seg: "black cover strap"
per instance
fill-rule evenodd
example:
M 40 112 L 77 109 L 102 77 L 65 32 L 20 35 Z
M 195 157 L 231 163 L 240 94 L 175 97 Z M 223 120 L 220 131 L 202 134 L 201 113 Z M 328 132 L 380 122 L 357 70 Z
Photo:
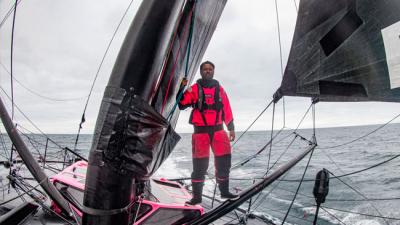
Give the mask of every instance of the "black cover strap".
M 214 132 L 218 131 L 223 130 L 223 126 L 221 123 L 220 125 L 210 126 L 194 126 L 194 133 L 207 133 Z
M 106 216 L 115 215 L 121 213 L 128 212 L 129 210 L 129 208 L 131 208 L 135 202 L 136 201 L 132 201 L 126 206 L 122 208 L 116 209 L 105 210 L 103 209 L 97 209 L 85 206 L 82 206 L 81 210 L 85 213 L 88 214 L 96 216 Z

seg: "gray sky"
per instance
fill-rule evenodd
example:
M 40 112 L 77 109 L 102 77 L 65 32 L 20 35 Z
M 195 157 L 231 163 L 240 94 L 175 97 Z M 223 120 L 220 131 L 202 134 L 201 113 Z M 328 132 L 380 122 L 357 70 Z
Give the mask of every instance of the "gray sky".
M 78 98 L 78 100 L 56 101 L 41 98 L 24 89 L 20 84 L 14 82 L 15 102 L 32 121 L 46 133 L 72 133 L 76 132 L 88 93 L 98 66 L 112 34 L 130 1 L 126 0 L 70 0 L 66 1 L 54 0 L 22 0 L 17 11 L 15 38 L 14 73 L 15 78 L 31 90 L 49 98 L 61 100 Z M 277 27 L 274 0 L 229 0 L 204 58 L 216 64 L 215 78 L 219 80 L 228 93 L 234 113 L 236 130 L 244 130 L 265 107 L 280 84 L 281 76 Z M 399 106 L 392 103 L 318 103 L 317 108 L 317 127 L 345 126 L 384 123 L 399 113 Z M 107 57 L 96 84 L 88 109 L 83 133 L 92 133 L 95 124 L 102 95 L 116 56 L 128 27 L 140 2 L 135 0 L 123 23 Z M 279 0 L 278 4 L 282 37 L 283 57 L 285 63 L 289 51 L 296 18 L 296 8 L 293 0 Z M 306 98 L 292 98 L 286 98 L 286 126 L 295 127 L 310 104 L 310 100 Z M 12 16 L 0 30 L 0 61 L 9 71 L 10 65 L 10 41 Z M 271 128 L 271 109 L 254 125 L 254 130 L 265 130 Z M 193 129 L 188 124 L 189 111 L 183 111 L 177 126 L 177 132 L 189 132 Z M 10 77 L 0 64 L 0 85 L 10 94 Z M 2 19 L 14 1 L 4 0 L 0 2 L 0 18 Z M 275 126 L 281 128 L 283 119 L 282 101 L 277 107 L 276 121 Z M 20 114 L 16 112 L 15 121 L 28 129 L 34 130 Z M 311 118 L 307 117 L 302 127 L 312 127 Z M 1 98 L 6 99 L 5 95 L 0 91 Z M 9 108 L 11 102 L 5 100 Z

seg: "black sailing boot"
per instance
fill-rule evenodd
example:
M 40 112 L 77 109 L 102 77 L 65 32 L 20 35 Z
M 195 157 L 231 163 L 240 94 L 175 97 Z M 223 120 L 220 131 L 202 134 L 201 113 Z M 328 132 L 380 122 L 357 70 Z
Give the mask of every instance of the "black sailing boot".
M 232 200 L 235 200 L 239 198 L 239 196 L 230 192 L 229 189 L 229 179 L 226 180 L 218 182 L 221 195 L 221 198 Z
M 192 199 L 189 201 L 185 202 L 186 205 L 194 205 L 198 204 L 202 202 L 202 192 L 204 183 L 202 182 L 193 182 L 192 185 Z

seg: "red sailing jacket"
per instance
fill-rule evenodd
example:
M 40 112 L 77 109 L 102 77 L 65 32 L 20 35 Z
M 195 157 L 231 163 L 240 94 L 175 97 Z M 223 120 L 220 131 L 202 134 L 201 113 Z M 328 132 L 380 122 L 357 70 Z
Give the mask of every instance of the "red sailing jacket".
M 230 104 L 226 93 L 216 80 L 206 81 L 200 79 L 198 81 L 185 91 L 181 100 L 179 103 L 179 107 L 181 110 L 189 107 L 193 107 L 193 108 L 189 122 L 195 126 L 213 126 L 220 125 L 224 122 L 228 129 L 229 130 L 234 130 L 233 116 Z M 219 89 L 219 93 L 215 93 L 217 89 Z M 199 87 L 202 89 L 199 92 Z

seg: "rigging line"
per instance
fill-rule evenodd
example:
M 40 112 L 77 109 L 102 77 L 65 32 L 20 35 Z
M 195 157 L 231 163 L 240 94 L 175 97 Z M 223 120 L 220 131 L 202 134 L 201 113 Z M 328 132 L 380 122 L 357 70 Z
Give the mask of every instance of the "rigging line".
M 292 145 L 297 138 L 298 136 L 296 135 L 289 144 L 284 151 L 273 164 L 270 169 L 269 167 L 268 170 L 274 169 L 273 168 L 286 153 Z
M 345 173 L 337 163 L 332 159 L 330 155 L 326 153 L 322 148 L 321 151 L 332 163 L 333 163 L 342 174 L 346 174 Z
M 11 78 L 15 81 L 23 88 L 34 95 L 41 98 L 52 101 L 61 102 L 71 101 L 80 100 L 86 98 L 87 96 L 80 97 L 74 98 L 64 98 L 66 99 L 53 98 L 42 95 L 35 91 L 31 89 L 26 86 L 21 82 L 14 77 L 16 76 L 14 76 Z M 10 75 L 12 75 L 11 74 L 2 62 L 0 60 L 0 64 L 6 72 Z
M 348 142 L 343 143 L 338 145 L 323 147 L 325 146 L 320 147 L 322 146 L 317 147 L 320 149 L 330 149 L 339 147 L 353 143 L 370 135 L 378 131 L 386 126 L 392 122 L 399 117 L 400 117 L 400 113 L 393 118 L 384 124 L 381 125 L 375 129 L 366 134 L 359 137 L 355 139 Z
M 313 105 L 312 102 L 301 119 L 294 131 L 295 133 L 297 131 L 302 123 L 309 112 Z
M 16 0 L 15 3 L 13 17 L 11 35 L 11 45 L 10 66 L 11 84 L 11 96 L 12 108 L 11 119 L 14 120 L 14 97 L 13 72 L 13 63 L 14 47 L 14 43 L 15 27 L 15 23 L 17 10 L 17 6 L 18 0 Z
M 38 196 L 40 195 L 44 198 L 42 199 L 47 199 L 47 197 L 45 193 L 44 193 L 40 190 L 36 188 L 34 188 L 34 186 L 30 184 L 26 181 L 24 179 L 22 176 L 16 176 L 15 179 L 19 182 L 16 182 L 16 184 L 17 186 L 18 184 L 23 191 L 22 187 L 27 188 L 33 188 L 31 192 L 36 191 Z
M 282 141 L 290 136 L 294 134 L 295 135 L 299 135 L 299 136 L 301 135 L 296 132 L 299 128 L 307 115 L 309 112 L 312 106 L 312 104 L 310 104 L 309 108 L 308 108 L 300 121 L 297 126 L 293 131 L 293 132 L 290 133 L 286 136 L 276 142 L 277 143 L 281 142 Z
M 295 9 L 296 9 L 296 13 L 298 13 L 298 8 L 296 0 L 292 0 L 294 1 Z
M 0 203 L 0 206 L 2 206 L 17 199 L 26 194 L 28 193 L 26 192 L 30 192 L 41 185 L 45 180 L 46 182 L 46 179 L 44 179 L 35 186 L 22 194 L 16 196 L 12 198 Z
M 165 95 L 163 101 L 161 109 L 161 112 L 162 114 L 166 105 L 167 99 L 172 81 L 172 79 L 174 76 L 175 71 L 178 63 L 178 61 L 182 47 L 182 41 L 179 41 L 179 47 L 175 58 L 174 63 L 171 70 L 169 74 L 169 78 L 167 87 Z M 192 19 L 192 15 L 193 16 L 196 4 L 196 2 L 194 2 L 192 7 L 189 13 L 188 18 L 189 20 L 190 18 L 190 22 L 185 22 L 187 23 L 187 27 L 183 30 L 182 36 L 185 37 L 187 32 L 189 31 L 189 37 L 190 35 L 190 27 Z
M 282 44 L 281 39 L 280 22 L 279 17 L 278 5 L 277 0 L 275 0 L 275 4 L 277 24 L 278 38 L 279 43 L 280 59 L 280 63 L 281 75 L 283 78 L 284 73 L 283 64 Z M 286 116 L 285 109 L 285 99 L 286 98 L 282 97 L 283 109 L 283 127 L 285 127 Z
M 258 208 L 261 206 L 261 205 L 274 190 L 280 185 L 281 181 L 279 180 L 275 186 L 267 193 L 257 202 L 257 200 L 261 197 L 263 192 L 260 192 L 257 196 L 254 201 L 254 206 L 251 212 L 253 212 Z M 283 177 L 285 177 L 290 173 L 285 173 Z
M 161 74 L 157 82 L 156 88 L 153 90 L 157 90 L 159 89 L 161 85 L 161 80 L 162 82 L 164 75 L 165 77 L 165 73 L 167 66 L 167 62 L 166 57 L 167 59 L 170 55 L 172 51 L 173 45 L 174 44 L 177 37 L 178 30 L 180 21 L 181 21 L 183 14 L 183 12 L 182 11 L 179 15 L 177 20 L 175 21 L 179 21 L 174 29 L 173 37 L 172 38 L 168 44 L 168 49 L 167 54 L 164 59 L 163 65 L 162 65 L 163 67 L 161 71 Z M 153 91 L 153 92 L 150 99 L 154 99 L 155 95 L 156 95 L 156 91 Z
M 33 123 L 33 121 L 29 119 L 25 113 L 23 113 L 23 111 L 17 106 L 19 105 L 15 105 L 15 107 L 21 114 L 26 120 L 28 120 L 29 123 L 33 126 L 43 135 L 47 137 L 47 136 L 37 125 Z M 5 95 L 6 95 L 8 99 L 12 99 L 10 97 L 2 87 L 0 85 L 0 90 L 2 90 Z M 52 142 L 57 145 L 59 145 L 55 142 Z
M 187 44 L 187 53 L 185 68 L 185 73 L 184 78 L 187 79 L 189 71 L 189 60 L 191 52 L 192 39 L 194 26 L 195 16 L 195 10 L 194 8 L 191 17 L 190 15 L 191 19 L 189 27 L 189 32 Z M 173 107 L 169 113 L 167 117 L 167 119 L 169 122 L 172 118 L 173 114 L 175 111 L 177 107 L 183 96 L 185 87 L 183 87 L 178 96 L 178 97 L 175 102 Z M 193 7 L 195 7 L 196 2 L 195 2 Z
M 355 171 L 345 174 L 339 175 L 333 178 L 333 179 L 345 177 L 360 173 L 374 168 L 380 166 L 389 162 L 399 157 L 400 157 L 400 154 L 398 154 L 386 160 L 363 169 Z M 293 182 L 293 181 L 297 182 L 299 180 L 283 180 L 281 181 L 286 181 Z M 316 181 L 313 179 L 307 179 L 304 181 Z M 263 179 L 261 178 L 256 178 L 259 179 Z
M 289 213 L 293 205 L 299 191 L 302 183 L 303 183 L 304 178 L 310 163 L 313 153 L 315 149 L 316 148 L 312 149 L 311 153 L 306 166 L 303 174 L 299 184 L 297 188 L 296 192 L 290 205 L 284 218 L 282 222 L 282 225 L 285 223 L 285 219 L 286 220 Z
M 29 135 L 25 132 L 21 129 L 17 128 L 19 127 L 22 127 L 18 125 L 20 124 L 17 124 L 17 127 L 16 129 L 23 135 L 21 136 L 25 136 L 31 144 L 32 146 L 37 148 L 39 145 L 43 147 L 46 145 L 33 138 L 29 136 L 30 135 L 34 135 L 34 133 L 30 132 L 30 134 Z M 26 128 L 25 130 L 27 131 Z
M 359 199 L 338 199 L 326 198 L 326 201 L 339 202 L 355 202 L 372 201 L 385 201 L 400 200 L 400 197 L 393 197 L 389 198 L 377 198 Z M 303 193 L 299 193 L 299 195 L 312 199 L 316 199 L 314 198 L 316 197 L 308 195 Z M 277 189 L 291 193 L 293 193 L 295 192 L 290 190 L 280 187 Z
M 21 194 L 23 195 L 27 194 L 29 196 L 39 204 L 43 209 L 48 211 L 48 212 L 52 213 L 56 216 L 60 218 L 65 222 L 71 225 L 75 225 L 75 224 L 69 221 L 65 218 L 64 217 L 57 213 L 49 207 L 44 204 L 40 199 L 31 192 L 33 191 L 31 190 L 25 190 L 20 186 L 19 188 L 25 193 Z M 16 183 L 18 187 L 21 184 Z M 43 180 L 44 181 L 47 179 Z M 31 193 L 29 193 L 30 191 Z
M 323 208 L 321 205 L 321 208 L 329 209 L 337 211 L 342 212 L 358 215 L 366 216 L 368 217 L 379 218 L 391 220 L 400 220 L 400 218 L 392 217 L 387 217 L 383 216 L 373 215 L 362 213 L 351 211 L 344 210 L 335 208 L 329 207 L 324 206 Z
M 131 6 L 134 0 L 131 0 L 129 4 L 119 22 L 110 40 L 99 65 L 93 81 L 90 89 L 89 94 L 86 101 L 82 115 L 81 121 L 79 125 L 78 133 L 75 141 L 74 150 L 76 149 L 77 143 L 79 139 L 79 135 L 82 128 L 82 125 L 85 121 L 85 113 L 87 109 L 88 104 L 90 100 L 93 90 L 103 64 L 115 37 L 121 25 Z
M 400 200 L 400 197 L 393 197 L 391 198 L 375 198 L 359 199 L 331 199 L 327 198 L 326 200 L 328 201 L 343 202 L 354 202 L 371 201 L 385 201 Z M 307 196 L 313 198 L 315 197 Z
M 65 149 L 66 148 L 62 146 L 58 143 L 52 139 L 46 134 L 44 133 L 39 130 L 39 132 L 41 132 L 41 136 L 42 135 L 52 143 L 56 146 L 54 147 L 50 147 L 48 148 L 55 149 L 61 149 L 58 151 L 61 151 Z M 20 127 L 29 132 L 32 134 L 36 134 L 32 132 L 32 131 L 25 127 L 20 124 L 16 124 L 18 125 L 15 127 Z M 45 146 L 45 144 L 38 142 L 40 143 L 36 143 L 41 145 L 44 146 Z M 24 131 L 17 129 L 22 132 Z M 56 151 L 55 153 L 57 153 Z
M 315 108 L 315 104 L 313 101 L 312 106 L 312 112 L 313 128 L 313 135 L 312 139 L 314 140 L 311 140 L 315 143 L 317 143 L 316 140 L 316 118 L 315 114 L 316 110 Z
M 342 179 L 338 178 L 337 179 L 351 189 L 364 198 L 364 199 L 369 200 L 366 196 L 355 188 L 343 181 Z M 376 208 L 374 204 L 371 203 L 373 202 L 368 201 L 368 205 L 369 203 L 376 211 L 379 215 L 383 217 L 383 216 L 380 211 Z M 333 177 L 336 177 L 331 171 L 327 170 Z M 389 224 L 384 218 L 385 223 L 389 225 Z
M 51 142 L 58 147 L 62 149 L 65 149 L 65 147 L 63 147 L 59 144 L 53 140 L 47 135 L 34 123 L 33 122 L 18 106 L 19 105 L 15 105 L 16 108 L 27 121 L 36 129 L 45 137 Z M 0 85 L 0 90 L 2 90 L 5 95 L 6 95 L 9 100 L 10 98 L 10 97 L 6 92 Z M 26 128 L 25 128 L 19 124 L 16 125 L 30 131 Z M 32 131 L 29 132 L 33 133 Z
M 265 150 L 272 142 L 272 140 L 273 140 L 282 132 L 284 128 L 282 127 L 275 135 L 271 141 L 271 139 L 258 151 L 254 154 L 248 157 L 240 162 L 237 163 L 232 166 L 231 170 L 238 168 L 243 166 L 253 159 L 255 158 Z M 273 143 L 275 144 L 279 143 L 277 142 Z M 292 134 L 293 133 L 289 134 L 292 135 Z M 281 138 L 280 142 L 282 140 Z M 289 137 L 288 135 L 287 137 Z
M 262 209 L 275 212 L 283 215 L 286 213 L 286 209 L 285 211 L 281 210 L 277 210 L 269 207 L 263 207 Z M 295 218 L 306 222 L 311 222 L 313 221 L 308 220 L 303 217 L 293 215 L 289 215 L 289 217 Z M 267 222 L 271 222 L 266 218 L 265 219 Z
M 0 30 L 9 17 L 14 10 L 15 6 L 16 6 L 15 3 L 13 5 L 8 11 L 0 23 Z M 18 0 L 17 4 L 18 4 L 23 0 Z
M 275 107 L 276 103 L 274 101 L 273 108 L 272 118 L 271 133 L 271 138 L 270 136 L 271 144 L 268 146 L 270 146 L 268 155 L 267 170 L 265 174 L 266 177 L 267 175 L 270 170 L 270 166 L 269 168 L 270 163 L 272 148 L 272 143 L 274 128 L 275 111 Z
M 243 135 L 247 133 L 248 131 L 254 124 L 264 113 L 270 106 L 273 102 L 273 100 L 270 100 L 272 101 L 268 103 L 268 104 L 260 113 L 256 118 L 246 129 L 237 139 L 232 145 L 232 150 L 236 144 L 243 136 Z
M 26 135 L 22 133 L 22 136 L 25 136 L 29 142 L 33 149 L 35 149 L 40 158 L 42 158 L 42 154 L 40 152 L 38 148 L 34 143 L 35 141 L 31 139 L 31 138 Z
M 9 158 L 6 144 L 3 133 L 2 132 L 0 128 L 0 141 L 2 145 L 3 149 L 5 153 L 5 158 Z
M 333 214 L 328 211 L 322 207 L 320 208 L 322 209 L 328 214 L 338 221 L 342 224 L 346 225 L 346 224 Z
M 19 130 L 17 131 L 24 132 L 20 129 L 17 128 L 20 127 L 29 132 L 32 134 L 34 134 L 34 133 L 26 128 L 19 124 L 16 124 L 16 128 Z M 29 118 L 19 110 L 18 106 L 16 107 L 23 116 L 29 121 L 30 121 L 33 126 L 34 126 L 36 125 L 32 123 L 34 122 L 31 122 Z M 42 131 L 38 128 L 35 129 L 39 129 L 37 130 L 43 134 L 41 135 L 43 135 L 51 140 L 50 138 L 43 133 L 43 131 Z M 43 146 L 45 145 L 43 144 L 42 144 Z M 37 144 L 39 144 L 38 142 Z M 56 144 L 55 142 L 54 144 Z M 59 147 L 61 147 L 60 145 Z

